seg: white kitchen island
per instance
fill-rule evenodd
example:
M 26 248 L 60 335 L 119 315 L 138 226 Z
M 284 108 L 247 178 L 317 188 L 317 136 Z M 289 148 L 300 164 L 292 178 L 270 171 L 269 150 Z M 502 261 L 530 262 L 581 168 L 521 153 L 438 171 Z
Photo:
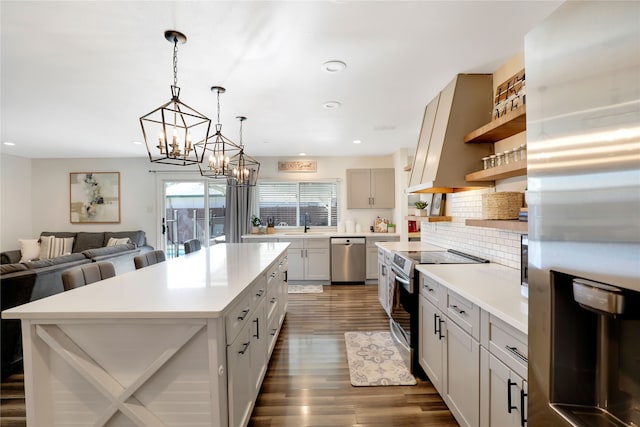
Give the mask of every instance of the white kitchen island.
M 288 243 L 217 244 L 188 255 L 4 311 L 3 318 L 21 319 L 23 332 L 27 421 L 29 426 L 245 426 L 248 421 L 286 312 L 287 300 L 286 277 Z

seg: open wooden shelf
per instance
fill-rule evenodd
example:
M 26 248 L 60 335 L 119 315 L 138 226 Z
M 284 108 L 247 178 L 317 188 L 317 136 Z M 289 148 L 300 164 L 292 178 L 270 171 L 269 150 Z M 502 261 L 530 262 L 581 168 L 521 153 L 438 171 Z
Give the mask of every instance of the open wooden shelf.
M 409 232 L 408 234 L 408 238 L 419 238 L 421 237 L 421 233 L 419 232 Z
M 464 138 L 464 143 L 489 143 L 496 142 L 526 130 L 526 105 L 522 104 L 521 106 L 502 117 L 498 118 L 483 126 L 467 134 Z
M 510 231 L 521 232 L 528 233 L 528 224 L 526 221 L 510 220 L 496 220 L 474 219 L 465 219 L 465 225 L 470 226 L 490 228 L 499 229 Z
M 405 216 L 406 221 L 407 220 L 413 221 L 434 222 L 450 222 L 452 221 L 452 217 L 448 216 Z
M 465 176 L 465 181 L 471 182 L 476 181 L 492 181 L 509 178 L 517 176 L 522 176 L 527 174 L 527 163 L 525 160 L 516 162 L 470 173 Z

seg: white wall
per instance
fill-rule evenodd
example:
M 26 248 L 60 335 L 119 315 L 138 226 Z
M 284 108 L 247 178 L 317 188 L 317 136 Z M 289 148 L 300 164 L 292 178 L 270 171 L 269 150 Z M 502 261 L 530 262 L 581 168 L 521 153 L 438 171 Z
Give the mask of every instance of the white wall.
M 31 159 L 11 155 L 1 154 L 0 159 L 0 251 L 18 249 L 17 238 L 30 238 L 34 233 L 32 229 L 32 211 L 36 205 L 31 192 L 32 186 Z
M 156 176 L 148 171 L 153 168 L 147 159 L 112 158 L 90 159 L 27 159 L 2 155 L 2 193 L 0 197 L 2 208 L 2 234 L 0 238 L 1 250 L 18 249 L 17 238 L 37 238 L 42 231 L 92 231 L 145 230 L 149 245 L 157 246 L 156 241 L 155 207 L 156 203 L 155 186 Z M 121 188 L 121 224 L 71 224 L 69 210 L 70 172 L 120 172 Z

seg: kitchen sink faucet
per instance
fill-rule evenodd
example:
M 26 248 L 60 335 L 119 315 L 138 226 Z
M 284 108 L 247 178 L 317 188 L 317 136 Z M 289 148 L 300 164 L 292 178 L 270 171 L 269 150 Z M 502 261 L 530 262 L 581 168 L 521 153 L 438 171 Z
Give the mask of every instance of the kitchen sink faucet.
M 309 229 L 310 228 L 308 224 L 309 220 L 309 216 L 308 212 L 304 214 L 304 233 L 308 233 L 307 232 Z

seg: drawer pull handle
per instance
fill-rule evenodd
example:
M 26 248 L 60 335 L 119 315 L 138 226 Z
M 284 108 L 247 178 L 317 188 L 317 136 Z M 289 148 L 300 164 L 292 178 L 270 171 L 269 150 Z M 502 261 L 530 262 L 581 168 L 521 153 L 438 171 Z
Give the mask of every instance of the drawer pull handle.
M 524 392 L 521 388 L 520 393 L 520 397 L 521 417 L 521 427 L 525 427 L 526 422 L 527 424 L 527 419 L 525 415 L 526 408 L 526 404 L 525 400 L 528 396 L 528 394 Z
M 276 276 L 276 274 L 274 271 L 273 274 L 272 272 L 270 276 L 273 278 L 277 277 Z
M 434 292 L 434 289 L 430 287 L 426 284 L 423 284 L 423 288 L 427 290 L 429 292 Z
M 275 329 L 272 329 L 272 331 L 270 335 L 273 336 L 275 336 L 276 335 L 277 329 L 273 328 Z
M 516 382 L 512 382 L 510 378 L 507 381 L 507 393 L 508 391 L 507 398 L 507 405 L 508 413 L 511 414 L 512 410 L 518 409 L 517 406 L 512 405 L 512 402 L 511 387 L 518 384 Z
M 245 319 L 248 314 L 250 310 L 248 309 L 244 309 L 241 314 L 237 319 L 241 321 Z
M 259 321 L 259 317 L 255 319 L 254 322 L 256 325 L 256 335 L 255 333 L 254 337 L 259 340 L 260 338 L 260 330 Z
M 256 297 L 260 297 L 264 294 L 264 290 L 262 289 L 261 289 L 256 293 Z
M 464 314 L 466 313 L 465 310 L 460 309 L 457 305 L 451 305 L 452 310 L 453 309 L 460 314 Z
M 274 296 L 270 301 L 273 305 L 274 302 L 275 304 L 277 300 Z
M 239 354 L 244 355 L 246 352 L 250 344 L 250 342 L 247 342 L 243 344 L 243 348 L 239 351 L 238 352 Z
M 528 363 L 528 358 L 518 351 L 517 347 L 513 347 L 506 345 L 505 344 L 505 348 L 510 352 L 521 360 L 526 363 Z

